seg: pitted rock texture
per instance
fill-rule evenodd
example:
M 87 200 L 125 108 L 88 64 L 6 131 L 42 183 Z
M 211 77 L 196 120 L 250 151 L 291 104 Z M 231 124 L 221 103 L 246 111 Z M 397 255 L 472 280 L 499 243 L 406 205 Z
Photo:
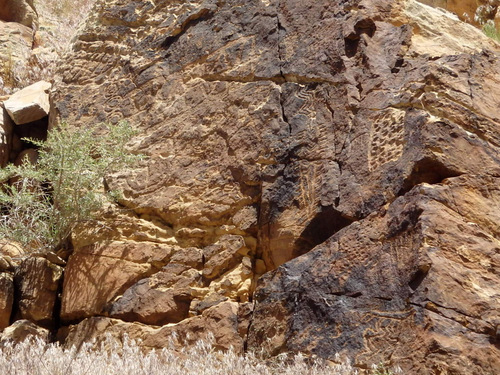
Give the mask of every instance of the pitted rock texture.
M 77 127 L 90 122 L 126 120 L 141 132 L 129 146 L 148 156 L 140 168 L 107 177 L 106 188 L 124 190 L 121 208 L 105 213 L 106 225 L 79 228 L 72 239 L 75 250 L 68 262 L 64 282 L 61 318 L 72 327 L 59 330 L 68 345 L 111 329 L 117 336 L 129 330 L 176 329 L 196 332 L 213 314 L 231 329 L 215 338 L 255 349 L 267 344 L 272 354 L 288 350 L 310 352 L 332 359 L 336 351 L 349 355 L 362 370 L 377 362 L 401 366 L 405 373 L 447 373 L 493 374 L 498 365 L 498 265 L 497 189 L 500 172 L 500 75 L 499 45 L 453 15 L 412 0 L 278 1 L 112 1 L 100 1 L 61 69 L 51 120 L 54 127 L 57 115 Z M 248 300 L 255 301 L 255 310 L 242 310 Z
M 378 363 L 388 359 L 404 368 L 406 373 L 425 373 L 431 369 L 448 373 L 492 374 L 500 364 L 500 352 L 496 344 L 500 313 L 500 297 L 496 286 L 500 280 L 498 272 L 498 231 L 499 215 L 495 208 L 500 200 L 499 177 L 463 176 L 449 179 L 438 185 L 420 184 L 381 211 L 344 229 L 303 257 L 295 259 L 262 278 L 255 297 L 257 301 L 248 345 L 253 348 L 265 347 L 271 353 L 306 350 L 333 359 L 335 353 L 350 354 L 355 347 L 354 363 L 362 367 L 368 363 Z

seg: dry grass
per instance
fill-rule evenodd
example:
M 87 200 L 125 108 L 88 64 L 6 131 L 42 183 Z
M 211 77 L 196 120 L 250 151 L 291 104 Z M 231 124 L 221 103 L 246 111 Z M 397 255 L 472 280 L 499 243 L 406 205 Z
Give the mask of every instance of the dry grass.
M 34 338 L 17 345 L 6 343 L 0 351 L 0 373 L 14 375 L 150 375 L 196 375 L 213 375 L 220 374 L 243 375 L 351 375 L 357 373 L 348 363 L 329 365 L 324 362 L 307 360 L 304 356 L 298 355 L 290 359 L 283 357 L 270 362 L 264 362 L 258 359 L 256 355 L 239 356 L 233 352 L 221 353 L 214 350 L 211 344 L 200 341 L 195 346 L 185 349 L 180 353 L 170 349 L 165 349 L 144 354 L 135 342 L 125 339 L 123 346 L 108 338 L 99 350 L 93 350 L 94 344 L 90 343 L 86 344 L 78 350 L 74 348 L 66 350 L 56 344 L 45 344 L 42 340 Z
M 96 343 L 85 343 L 80 349 L 72 348 L 67 350 L 56 344 L 45 344 L 42 340 L 34 338 L 17 345 L 10 343 L 4 344 L 0 351 L 0 373 L 14 375 L 175 375 L 290 375 L 353 375 L 358 373 L 347 361 L 336 364 L 306 358 L 300 354 L 292 357 L 284 356 L 269 361 L 263 361 L 253 354 L 242 356 L 237 355 L 233 352 L 222 353 L 215 350 L 210 342 L 200 341 L 195 345 L 179 352 L 169 348 L 144 354 L 135 342 L 125 338 L 123 345 L 108 337 L 100 346 L 98 350 L 94 350 Z M 389 371 L 380 372 L 380 367 L 376 367 L 372 374 L 393 374 Z

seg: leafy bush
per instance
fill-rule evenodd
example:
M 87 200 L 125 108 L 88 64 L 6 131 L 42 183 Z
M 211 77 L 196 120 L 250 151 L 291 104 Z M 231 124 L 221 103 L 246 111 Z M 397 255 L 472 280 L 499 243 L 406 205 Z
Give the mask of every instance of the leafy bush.
M 46 142 L 30 139 L 26 140 L 38 148 L 38 162 L 34 165 L 26 160 L 19 166 L 10 165 L 0 171 L 0 177 L 3 182 L 11 181 L 10 185 L 5 183 L 0 193 L 0 206 L 4 212 L 0 222 L 0 237 L 20 243 L 28 252 L 54 250 L 67 247 L 70 234 L 77 224 L 93 219 L 107 198 L 113 200 L 114 194 L 105 193 L 103 186 L 104 177 L 108 174 L 130 165 L 140 157 L 127 152 L 125 146 L 135 132 L 125 123 L 114 125 L 90 126 L 84 129 L 72 129 L 65 124 L 49 132 Z

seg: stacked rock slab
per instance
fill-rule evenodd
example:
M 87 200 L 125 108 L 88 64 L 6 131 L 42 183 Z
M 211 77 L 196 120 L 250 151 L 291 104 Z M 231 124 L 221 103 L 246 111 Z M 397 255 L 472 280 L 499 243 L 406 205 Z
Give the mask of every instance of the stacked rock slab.
M 72 238 L 75 249 L 68 262 L 63 286 L 61 319 L 70 327 L 59 330 L 68 345 L 111 331 L 115 335 L 134 331 L 136 337 L 199 326 L 212 327 L 214 321 L 226 322 L 218 341 L 258 350 L 264 344 L 272 355 L 289 350 L 315 353 L 332 360 L 337 352 L 350 356 L 361 370 L 376 362 L 400 366 L 407 374 L 436 373 L 491 374 L 499 367 L 499 276 L 498 179 L 500 175 L 500 75 L 499 45 L 451 14 L 411 0 L 281 1 L 137 1 L 100 1 L 61 69 L 55 100 L 58 115 L 76 127 L 91 122 L 126 120 L 141 132 L 130 145 L 149 157 L 141 168 L 114 175 L 105 181 L 110 189 L 123 189 L 122 211 L 109 215 L 103 228 L 83 228 Z M 255 301 L 253 314 L 245 301 Z
M 3 106 L 15 124 L 20 125 L 36 121 L 48 116 L 50 108 L 49 97 L 49 91 L 51 87 L 51 83 L 44 81 L 39 81 L 17 92 L 4 101 Z

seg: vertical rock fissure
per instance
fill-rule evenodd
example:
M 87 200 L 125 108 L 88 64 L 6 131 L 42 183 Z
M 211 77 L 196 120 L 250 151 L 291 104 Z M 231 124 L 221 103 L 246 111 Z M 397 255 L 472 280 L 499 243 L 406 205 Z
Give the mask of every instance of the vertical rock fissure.
M 282 119 L 287 125 L 288 129 L 288 137 L 290 138 L 292 134 L 292 130 L 291 125 L 285 111 L 285 102 L 283 94 L 283 86 L 287 81 L 286 77 L 283 71 L 283 67 L 284 59 L 281 45 L 282 39 L 282 35 L 285 31 L 280 20 L 281 1 L 279 1 L 276 8 L 276 24 L 278 40 L 277 41 L 277 53 L 279 68 L 279 73 L 282 79 L 281 82 L 276 82 L 279 86 L 279 102 Z M 258 233 L 258 248 L 255 259 L 263 257 L 262 241 L 263 235 L 263 223 L 264 219 L 262 211 L 263 184 L 261 180 L 260 187 L 260 200 L 258 218 L 259 216 Z M 254 320 L 254 314 L 252 313 L 249 320 L 248 329 L 247 333 L 243 339 L 243 343 L 244 351 L 246 352 L 248 348 L 248 342 L 249 338 L 248 334 L 251 330 Z M 253 294 L 257 285 L 257 280 L 255 280 L 250 297 L 250 301 L 253 303 L 252 311 L 255 311 L 256 301 Z M 290 149 L 289 148 L 285 160 L 289 161 Z M 255 271 L 255 260 L 253 266 Z
M 281 37 L 282 32 L 286 32 L 280 20 L 281 1 L 279 1 L 276 11 L 277 32 L 278 38 L 277 45 L 280 75 L 285 83 L 287 81 L 284 73 L 283 72 L 283 67 L 284 59 L 282 54 L 281 45 L 282 38 Z M 289 135 L 291 136 L 291 126 L 286 115 L 284 105 L 284 100 L 282 94 L 282 88 L 280 85 L 280 104 L 282 117 L 283 121 L 288 124 Z

